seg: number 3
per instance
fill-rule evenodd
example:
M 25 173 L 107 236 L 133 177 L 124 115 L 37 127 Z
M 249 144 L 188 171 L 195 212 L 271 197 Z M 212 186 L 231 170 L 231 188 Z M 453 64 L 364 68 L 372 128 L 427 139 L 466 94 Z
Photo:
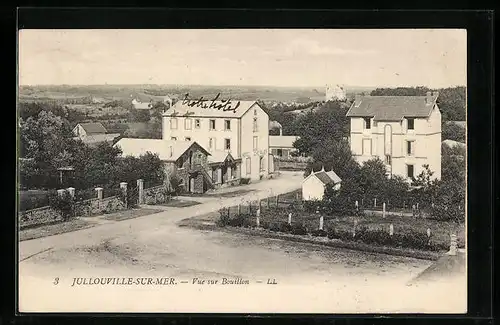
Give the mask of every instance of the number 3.
M 57 285 L 59 282 L 59 278 L 57 277 L 54 279 L 54 283 L 52 284 Z

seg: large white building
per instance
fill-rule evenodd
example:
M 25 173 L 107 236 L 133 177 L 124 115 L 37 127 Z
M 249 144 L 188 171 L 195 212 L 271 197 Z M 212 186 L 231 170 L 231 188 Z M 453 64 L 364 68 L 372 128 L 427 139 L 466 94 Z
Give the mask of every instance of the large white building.
M 346 115 L 351 119 L 350 134 L 351 149 L 356 159 L 360 163 L 378 157 L 385 162 L 388 175 L 399 175 L 409 179 L 418 175 L 423 169 L 423 165 L 428 164 L 430 169 L 434 173 L 433 177 L 439 179 L 441 175 L 441 114 L 437 104 L 438 93 L 429 92 L 424 96 L 357 96 Z
M 328 85 L 326 86 L 325 97 L 325 101 L 336 101 L 334 100 L 342 101 L 346 100 L 346 94 L 345 87 L 342 85 L 338 85 L 338 84 L 334 86 Z
M 179 100 L 172 108 L 163 113 L 163 127 L 162 136 L 164 140 L 173 141 L 195 141 L 208 151 L 213 156 L 219 156 L 219 152 L 229 153 L 238 165 L 236 169 L 236 178 L 248 178 L 255 180 L 267 177 L 274 169 L 272 156 L 269 151 L 269 117 L 256 101 L 215 101 Z

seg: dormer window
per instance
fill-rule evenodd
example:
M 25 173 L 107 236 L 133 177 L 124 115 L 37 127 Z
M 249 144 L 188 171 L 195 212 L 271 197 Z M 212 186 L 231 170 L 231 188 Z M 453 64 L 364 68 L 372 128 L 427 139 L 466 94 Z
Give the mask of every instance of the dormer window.
M 364 118 L 364 129 L 368 130 L 371 129 L 371 118 Z

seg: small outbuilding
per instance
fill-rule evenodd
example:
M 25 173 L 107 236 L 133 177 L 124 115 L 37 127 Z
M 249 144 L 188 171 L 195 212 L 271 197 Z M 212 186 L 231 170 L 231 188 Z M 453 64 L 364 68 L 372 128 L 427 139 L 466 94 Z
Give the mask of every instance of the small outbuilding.
M 333 170 L 326 172 L 323 167 L 322 170 L 316 172 L 312 171 L 310 175 L 305 178 L 302 184 L 302 197 L 304 201 L 322 200 L 324 196 L 325 190 L 327 186 L 331 186 L 335 189 L 340 189 L 341 183 L 341 179 Z

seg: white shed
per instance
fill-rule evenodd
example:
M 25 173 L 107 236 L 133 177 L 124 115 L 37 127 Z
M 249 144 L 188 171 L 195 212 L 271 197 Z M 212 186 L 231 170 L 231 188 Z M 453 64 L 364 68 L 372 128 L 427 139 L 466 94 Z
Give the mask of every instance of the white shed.
M 333 171 L 326 172 L 323 167 L 322 171 L 313 172 L 305 178 L 302 184 L 302 196 L 303 200 L 309 201 L 316 200 L 322 200 L 324 195 L 325 190 L 327 186 L 332 186 L 336 189 L 339 189 L 341 185 L 341 180 L 337 174 Z

